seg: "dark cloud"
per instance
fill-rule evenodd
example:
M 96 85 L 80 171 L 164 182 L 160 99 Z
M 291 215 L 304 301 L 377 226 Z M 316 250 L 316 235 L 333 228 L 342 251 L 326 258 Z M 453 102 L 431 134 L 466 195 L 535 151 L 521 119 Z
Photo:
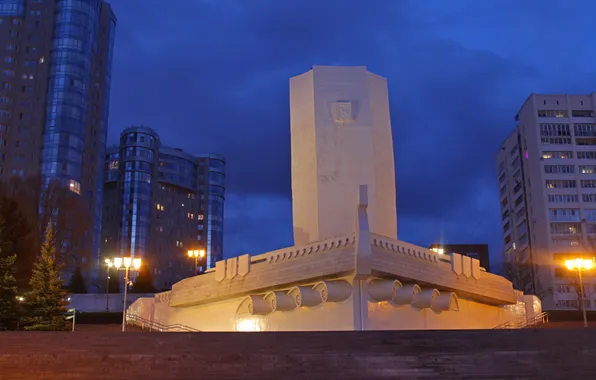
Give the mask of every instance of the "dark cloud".
M 367 65 L 372 72 L 388 77 L 397 170 L 401 237 L 424 245 L 439 239 L 489 241 L 494 252 L 500 249 L 500 231 L 493 154 L 514 126 L 513 117 L 530 92 L 594 92 L 594 50 L 591 42 L 596 26 L 590 18 L 596 8 L 594 1 L 564 1 L 464 0 L 456 2 L 434 1 L 400 1 L 250 0 L 204 1 L 112 0 L 119 20 L 114 68 L 110 138 L 113 143 L 121 129 L 134 123 L 153 126 L 166 143 L 192 152 L 207 151 L 221 153 L 228 158 L 228 193 L 226 228 L 227 255 L 259 251 L 291 243 L 288 78 L 308 70 L 312 64 Z

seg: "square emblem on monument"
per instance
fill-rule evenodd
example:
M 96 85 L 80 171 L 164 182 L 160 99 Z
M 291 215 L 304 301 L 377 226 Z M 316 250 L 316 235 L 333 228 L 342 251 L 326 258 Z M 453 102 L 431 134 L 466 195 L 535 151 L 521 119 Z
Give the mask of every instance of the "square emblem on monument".
M 345 123 L 353 121 L 353 111 L 351 102 L 335 102 L 333 111 L 334 121 L 338 123 Z

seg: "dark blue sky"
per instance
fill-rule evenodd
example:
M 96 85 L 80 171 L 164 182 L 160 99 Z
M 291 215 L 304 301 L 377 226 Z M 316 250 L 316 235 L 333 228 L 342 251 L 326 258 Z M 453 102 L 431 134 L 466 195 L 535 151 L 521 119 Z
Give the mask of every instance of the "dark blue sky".
M 142 124 L 155 128 L 165 143 L 192 152 L 212 152 L 224 154 L 228 159 L 225 234 L 226 257 L 246 253 L 257 254 L 292 244 L 288 78 L 306 71 L 313 65 L 365 65 L 373 72 L 388 78 L 395 152 L 398 198 L 399 238 L 425 247 L 433 242 L 462 243 L 490 243 L 492 260 L 501 260 L 502 247 L 494 155 L 501 141 L 512 131 L 516 112 L 531 92 L 588 93 L 596 90 L 595 0 L 342 0 L 110 0 L 118 18 L 113 74 L 109 141 L 114 144 L 123 127 Z

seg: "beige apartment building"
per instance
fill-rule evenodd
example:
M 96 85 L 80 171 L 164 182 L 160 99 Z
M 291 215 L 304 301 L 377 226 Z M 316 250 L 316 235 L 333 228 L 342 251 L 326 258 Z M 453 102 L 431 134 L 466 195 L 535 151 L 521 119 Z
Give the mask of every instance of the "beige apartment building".
M 502 144 L 496 159 L 503 234 L 505 261 L 508 274 L 519 290 L 537 294 L 542 300 L 544 310 L 577 310 L 580 304 L 576 289 L 579 283 L 577 273 L 566 269 L 564 261 L 569 258 L 582 257 L 593 258 L 596 246 L 596 126 L 594 115 L 596 104 L 596 93 L 585 95 L 531 94 L 515 117 L 517 125 L 514 131 Z M 584 275 L 586 302 L 587 309 L 596 309 L 596 282 L 593 274 L 587 271 Z

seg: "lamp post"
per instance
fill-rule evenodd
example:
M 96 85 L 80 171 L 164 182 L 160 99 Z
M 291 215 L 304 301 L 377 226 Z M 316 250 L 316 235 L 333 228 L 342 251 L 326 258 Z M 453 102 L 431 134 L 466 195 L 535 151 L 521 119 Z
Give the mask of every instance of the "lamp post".
M 199 250 L 189 250 L 187 253 L 189 258 L 195 258 L 195 266 L 194 275 L 197 275 L 199 258 L 203 259 L 205 256 L 205 252 L 204 248 Z
M 112 261 L 108 260 L 110 259 L 105 259 L 106 266 L 107 270 L 106 281 L 106 313 L 110 312 L 109 311 L 109 290 L 110 270 L 113 265 Z
M 577 269 L 578 273 L 581 297 L 581 301 L 580 301 L 583 313 L 584 327 L 588 327 L 587 322 L 586 308 L 585 301 L 585 297 L 583 283 L 582 270 L 590 270 L 594 264 L 593 260 L 579 258 L 571 260 L 566 260 L 565 264 L 568 270 L 573 270 Z
M 125 272 L 124 296 L 123 307 L 122 328 L 122 332 L 125 332 L 126 328 L 126 314 L 127 290 L 130 283 L 129 276 L 129 270 L 132 265 L 132 270 L 139 270 L 141 266 L 141 258 L 123 257 L 114 257 L 112 263 L 116 270 L 124 270 Z

